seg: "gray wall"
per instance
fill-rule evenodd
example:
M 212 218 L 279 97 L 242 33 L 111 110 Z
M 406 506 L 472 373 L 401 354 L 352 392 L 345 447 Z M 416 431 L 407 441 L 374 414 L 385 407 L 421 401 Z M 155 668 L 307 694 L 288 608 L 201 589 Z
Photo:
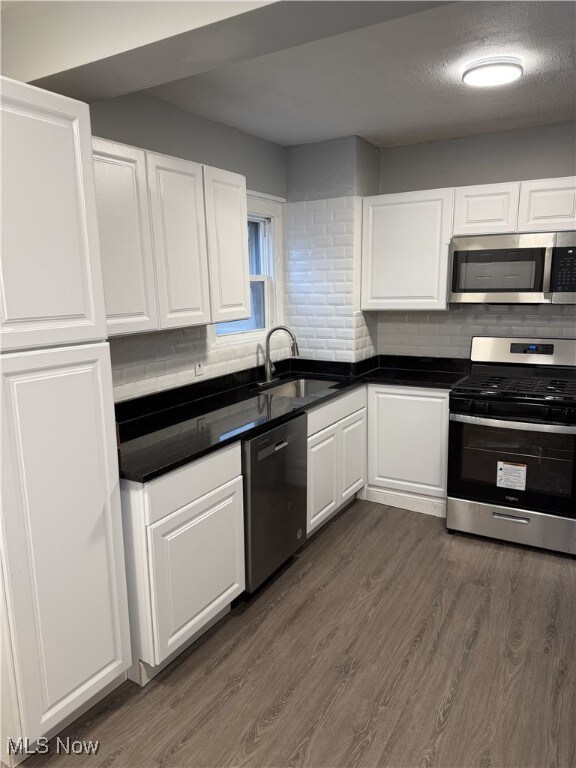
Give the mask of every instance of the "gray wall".
M 559 177 L 576 174 L 576 123 L 561 124 L 514 131 L 480 135 L 410 146 L 382 149 L 380 155 L 380 193 L 386 193 L 517 180 Z
M 372 195 L 378 193 L 378 164 L 379 150 L 357 136 L 348 137 L 287 147 L 287 200 L 294 202 L 335 198 L 357 195 Z
M 377 147 L 355 136 L 357 140 L 355 149 L 356 151 L 356 185 L 355 194 L 359 196 L 371 196 L 379 193 L 379 171 L 380 149 Z
M 136 93 L 90 104 L 92 135 L 191 160 L 246 175 L 248 189 L 282 197 L 286 196 L 286 173 L 284 148 L 226 125 L 189 114 L 149 94 Z

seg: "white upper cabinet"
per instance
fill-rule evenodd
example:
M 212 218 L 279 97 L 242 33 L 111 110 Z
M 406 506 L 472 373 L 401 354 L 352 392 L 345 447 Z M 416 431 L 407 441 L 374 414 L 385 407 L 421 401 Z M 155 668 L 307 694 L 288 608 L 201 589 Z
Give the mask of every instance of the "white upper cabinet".
M 507 183 L 479 185 L 455 188 L 454 216 L 453 235 L 466 235 L 516 232 L 518 221 L 518 209 L 520 189 L 520 182 L 511 182 Z
M 569 230 L 576 229 L 576 176 L 562 178 L 527 181 L 521 182 L 518 227 L 518 232 Z
M 0 102 L 2 128 L 2 212 L 0 325 L 2 349 L 16 349 L 96 340 L 106 338 L 106 330 L 93 177 L 89 110 L 87 105 L 34 87 L 2 78 Z
M 447 305 L 447 277 L 448 251 L 452 228 L 453 189 L 436 189 L 365 198 L 363 203 L 362 292 L 361 309 L 366 310 L 403 309 L 445 309 Z
M 21 730 L 7 736 L 26 736 L 33 742 L 59 725 L 115 680 L 130 666 L 130 645 L 109 349 L 106 343 L 14 353 L 2 357 L 2 553 L 5 577 L 6 602 Z
M 202 166 L 193 162 L 147 152 L 147 164 L 154 247 L 158 285 L 159 325 L 163 328 L 209 324 L 211 320 L 202 175 Z
M 131 333 L 153 329 L 201 325 L 222 321 L 248 318 L 250 314 L 250 292 L 247 233 L 246 179 L 237 174 L 202 166 L 196 163 L 94 138 L 94 162 L 109 334 Z
M 146 158 L 143 150 L 99 139 L 92 139 L 96 198 L 108 333 L 112 335 L 139 332 L 158 328 L 158 319 L 154 268 L 146 175 Z
M 246 183 L 244 176 L 213 168 L 205 167 L 204 171 L 206 202 L 206 217 L 210 273 L 210 284 L 212 315 L 213 323 L 248 318 L 251 313 L 248 254 Z

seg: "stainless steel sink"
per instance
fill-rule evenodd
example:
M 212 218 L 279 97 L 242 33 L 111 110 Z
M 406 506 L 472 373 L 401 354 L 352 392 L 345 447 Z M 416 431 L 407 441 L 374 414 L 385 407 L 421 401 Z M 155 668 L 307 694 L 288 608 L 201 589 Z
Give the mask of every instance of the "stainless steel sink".
M 335 386 L 338 382 L 332 380 L 318 379 L 297 379 L 280 383 L 274 386 L 262 387 L 261 389 L 262 393 L 288 397 L 304 397 Z

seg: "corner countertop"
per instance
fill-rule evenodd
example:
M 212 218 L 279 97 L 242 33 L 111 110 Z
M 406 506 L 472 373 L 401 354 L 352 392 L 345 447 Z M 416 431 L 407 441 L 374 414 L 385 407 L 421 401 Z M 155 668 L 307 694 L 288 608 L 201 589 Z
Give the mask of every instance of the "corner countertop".
M 333 382 L 325 389 L 305 397 L 291 397 L 272 395 L 254 389 L 262 376 L 259 369 L 183 387 L 117 404 L 116 411 L 119 446 L 120 478 L 144 484 L 236 441 L 253 437 L 259 433 L 367 383 L 449 389 L 466 374 L 464 360 L 451 365 L 441 360 L 431 364 L 439 370 L 430 368 L 430 359 L 411 358 L 408 365 L 398 365 L 398 358 L 387 359 L 383 356 L 377 357 L 358 365 L 318 365 L 319 361 L 292 361 L 279 372 L 282 379 L 323 377 Z

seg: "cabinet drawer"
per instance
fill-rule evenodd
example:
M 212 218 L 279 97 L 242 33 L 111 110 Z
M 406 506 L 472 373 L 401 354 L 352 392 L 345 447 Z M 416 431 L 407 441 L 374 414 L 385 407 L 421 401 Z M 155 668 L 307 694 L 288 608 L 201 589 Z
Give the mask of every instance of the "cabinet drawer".
M 308 436 L 313 435 L 321 430 L 359 410 L 366 407 L 366 387 L 362 387 L 331 401 L 325 405 L 322 405 L 308 412 Z
M 158 521 L 189 503 L 191 499 L 197 499 L 239 476 L 241 472 L 241 448 L 239 442 L 218 451 L 181 468 L 173 471 L 151 482 L 146 486 L 147 500 L 147 523 L 152 524 Z

